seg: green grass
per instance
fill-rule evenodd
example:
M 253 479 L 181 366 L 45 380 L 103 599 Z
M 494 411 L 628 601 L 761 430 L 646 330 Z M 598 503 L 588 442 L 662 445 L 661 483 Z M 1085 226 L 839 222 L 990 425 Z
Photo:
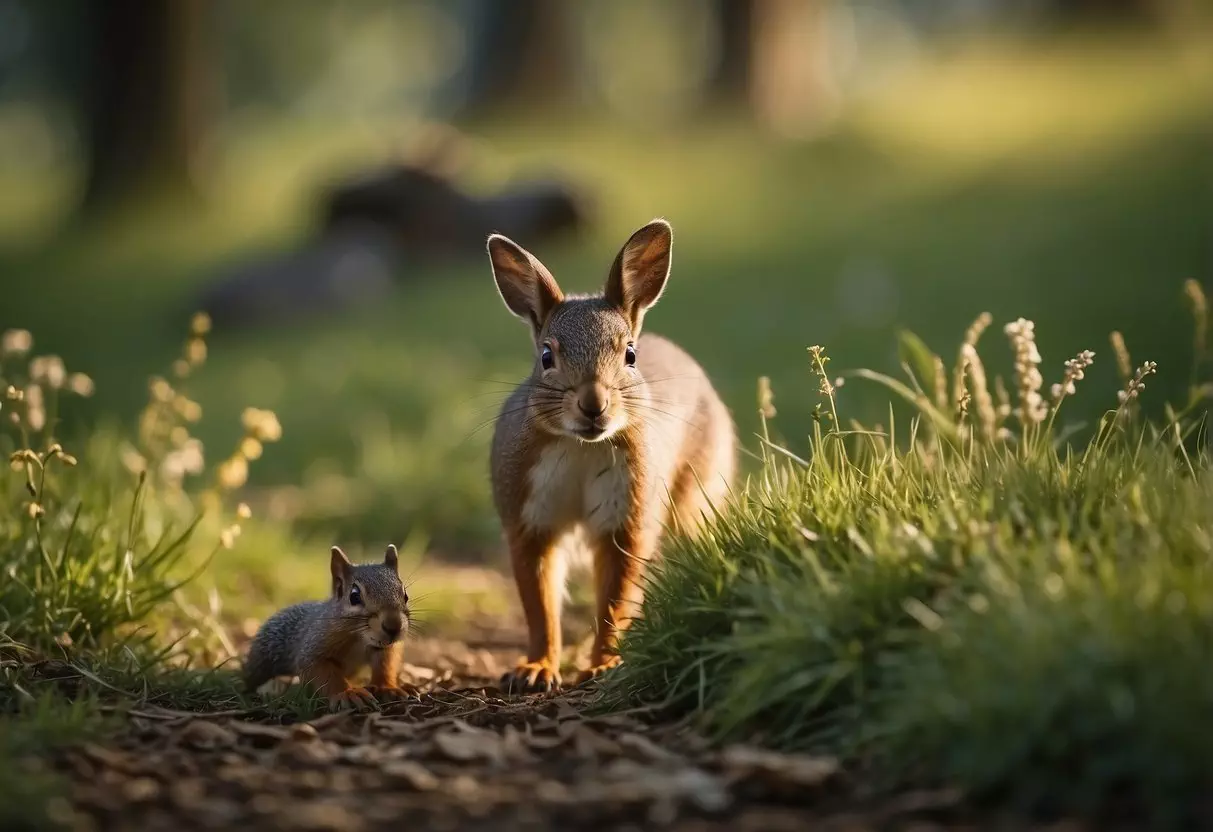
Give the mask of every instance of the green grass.
M 920 413 L 905 434 L 846 426 L 851 383 L 837 391 L 828 382 L 824 354 L 813 350 L 823 400 L 807 453 L 764 443 L 766 463 L 737 504 L 696 539 L 675 539 L 650 577 L 644 612 L 622 643 L 623 664 L 604 689 L 607 705 L 661 704 L 674 711 L 697 711 L 714 736 L 838 754 L 885 787 L 962 786 L 973 799 L 995 799 L 1034 811 L 1137 811 L 1162 824 L 1182 821 L 1206 792 L 1213 733 L 1205 727 L 1213 692 L 1206 670 L 1213 658 L 1213 464 L 1203 426 L 1212 385 L 1195 383 L 1162 429 L 1142 421 L 1139 406 L 1156 385 L 1118 406 L 1116 398 L 1087 443 L 1065 440 L 1067 416 L 1076 400 L 1096 393 L 1089 378 L 1039 422 L 1019 423 L 1004 410 L 983 413 L 981 375 L 923 372 L 903 383 L 876 373 L 861 374 L 913 399 Z M 1209 370 L 1207 304 L 1194 292 L 1202 350 L 1196 364 Z M 1061 376 L 1059 359 L 1041 365 L 1046 378 Z M 945 362 L 926 353 L 925 368 Z
M 1040 323 L 1043 350 L 1063 354 L 1104 344 L 1104 320 L 1122 322 L 1130 348 L 1169 365 L 1187 353 L 1178 313 L 1157 298 L 1158 288 L 1202 272 L 1208 261 L 1210 94 L 1213 84 L 1207 45 L 1128 41 L 976 46 L 932 62 L 863 99 L 828 135 L 804 144 L 779 144 L 729 117 L 707 118 L 648 133 L 583 115 L 497 122 L 479 127 L 487 149 L 465 174 L 470 187 L 489 187 L 509 173 L 556 167 L 591 187 L 598 207 L 596 223 L 583 239 L 536 250 L 570 291 L 594 288 L 627 233 L 656 214 L 671 219 L 677 236 L 673 281 L 648 325 L 679 340 L 706 365 L 748 438 L 759 428 L 748 404 L 756 376 L 771 375 L 787 426 L 802 425 L 814 402 L 802 384 L 804 343 L 827 342 L 851 365 L 894 370 L 891 334 L 901 326 L 921 333 L 936 349 L 984 308 L 1002 319 L 1023 313 Z M 273 513 L 323 541 L 362 542 L 373 549 L 417 530 L 449 554 L 475 554 L 500 549 L 484 471 L 491 418 L 507 382 L 522 377 L 529 359 L 525 330 L 502 309 L 483 261 L 426 270 L 387 303 L 334 320 L 216 339 L 194 393 L 208 408 L 200 433 L 207 447 L 228 447 L 237 439 L 240 411 L 247 403 L 274 409 L 285 427 L 283 441 L 256 466 L 247 496 L 260 516 Z M 205 216 L 135 215 L 63 239 L 39 236 L 12 220 L 14 243 L 0 261 L 6 284 L 0 324 L 34 327 L 46 348 L 97 375 L 97 411 L 131 416 L 143 404 L 143 378 L 171 357 L 186 317 L 185 300 L 218 262 L 251 249 L 292 244 L 305 234 L 311 189 L 332 173 L 381 157 L 395 124 L 352 127 L 285 122 L 235 125 L 222 135 L 222 166 L 210 186 L 215 211 Z M 870 422 L 885 418 L 881 396 L 861 390 L 851 395 L 851 413 Z M 1092 370 L 1103 385 L 1114 377 L 1102 362 Z M 1159 382 L 1175 394 L 1183 379 L 1167 375 Z M 45 188 L 70 197 L 57 176 Z

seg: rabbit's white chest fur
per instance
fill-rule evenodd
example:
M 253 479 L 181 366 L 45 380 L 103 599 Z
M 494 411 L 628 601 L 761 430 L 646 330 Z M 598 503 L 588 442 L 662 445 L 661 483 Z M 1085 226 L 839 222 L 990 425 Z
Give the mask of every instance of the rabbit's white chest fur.
M 581 523 L 591 533 L 599 534 L 616 530 L 625 524 L 632 502 L 632 486 L 626 452 L 607 443 L 584 443 L 573 441 L 561 441 L 546 445 L 529 474 L 529 493 L 522 511 L 522 520 L 533 529 L 562 530 Z

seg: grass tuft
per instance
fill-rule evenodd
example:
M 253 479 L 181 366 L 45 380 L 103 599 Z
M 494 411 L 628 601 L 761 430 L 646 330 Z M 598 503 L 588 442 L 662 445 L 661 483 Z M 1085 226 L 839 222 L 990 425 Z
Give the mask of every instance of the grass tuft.
M 645 612 L 622 640 L 623 664 L 604 684 L 604 702 L 613 707 L 658 703 L 676 711 L 696 710 L 716 738 L 838 753 L 890 787 L 943 783 L 1030 809 L 1090 811 L 1128 805 L 1160 821 L 1178 821 L 1209 785 L 1206 761 L 1213 752 L 1213 731 L 1203 728 L 1213 693 L 1206 669 L 1213 660 L 1213 511 L 1213 468 L 1202 429 L 1207 390 L 1194 376 L 1189 397 L 1165 425 L 1148 424 L 1138 411 L 1153 362 L 1124 373 L 1125 387 L 1083 443 L 1060 420 L 1094 354 L 1087 350 L 1058 367 L 1060 382 L 1047 387 L 1030 320 L 1007 326 L 1015 376 L 991 390 L 974 346 L 989 321 L 984 315 L 970 332 L 951 372 L 912 335 L 902 339 L 908 380 L 861 372 L 918 409 L 900 442 L 892 409 L 888 429 L 839 428 L 844 390 L 828 378 L 824 349 L 809 350 L 821 397 L 808 454 L 776 453 L 764 422 L 772 411 L 769 385 L 760 389 L 764 466 L 731 508 L 695 538 L 673 538 L 649 580 Z
M 222 522 L 223 494 L 241 486 L 250 461 L 260 456 L 263 442 L 274 442 L 282 432 L 273 413 L 250 409 L 244 416 L 245 433 L 235 453 L 217 467 L 213 486 L 201 491 L 196 484 L 205 474 L 202 444 L 191 435 L 191 426 L 201 418 L 201 407 L 178 388 L 205 359 L 208 322 L 201 314 L 193 320 L 189 338 L 172 371 L 177 387 L 160 377 L 151 379 L 149 401 L 140 418 L 137 438 L 129 443 L 114 431 L 100 430 L 89 436 L 79 457 L 67 451 L 57 437 L 60 407 L 70 396 L 87 397 L 94 391 L 92 380 L 80 373 L 69 373 L 57 356 L 30 356 L 34 338 L 25 330 L 8 330 L 0 340 L 0 390 L 4 391 L 0 449 L 4 449 L 12 472 L 0 486 L 0 500 L 11 509 L 0 515 L 0 551 L 4 580 L 0 585 L 0 637 L 46 652 L 98 648 L 146 618 L 206 564 L 182 574 L 204 515 L 210 512 L 212 525 Z M 219 528 L 212 551 L 233 546 L 249 510 L 241 504 L 235 511 L 235 520 Z

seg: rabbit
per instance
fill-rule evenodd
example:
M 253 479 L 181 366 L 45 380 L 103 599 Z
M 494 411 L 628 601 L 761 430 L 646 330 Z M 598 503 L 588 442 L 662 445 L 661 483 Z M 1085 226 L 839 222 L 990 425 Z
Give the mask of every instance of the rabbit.
M 490 461 L 493 499 L 503 527 L 528 632 L 527 658 L 502 677 L 501 688 L 513 692 L 542 692 L 561 687 L 561 608 L 567 569 L 566 542 L 581 539 L 592 556 L 596 601 L 590 667 L 577 675 L 578 684 L 618 664 L 617 638 L 641 609 L 646 565 L 656 556 L 665 530 L 674 526 L 693 533 L 729 497 L 738 458 L 734 420 L 699 364 L 676 344 L 655 334 L 640 335 L 646 313 L 660 298 L 669 277 L 673 229 L 660 218 L 634 232 L 616 257 L 601 295 L 565 295 L 547 268 L 523 248 L 499 233 L 489 236 L 487 246 L 496 286 L 508 310 L 529 324 L 534 344 L 533 372 L 504 402 L 495 426 Z

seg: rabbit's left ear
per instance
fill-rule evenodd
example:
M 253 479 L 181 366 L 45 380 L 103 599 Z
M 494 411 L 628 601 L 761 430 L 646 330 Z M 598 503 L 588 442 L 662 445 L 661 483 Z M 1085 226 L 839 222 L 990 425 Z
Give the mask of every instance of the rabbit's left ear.
M 614 260 L 605 288 L 605 296 L 608 301 L 621 310 L 631 323 L 634 336 L 638 337 L 644 313 L 659 300 L 668 279 L 671 264 L 672 228 L 666 220 L 656 219 L 634 232 Z
M 394 544 L 388 544 L 385 554 L 384 561 L 385 565 L 390 566 L 393 570 L 398 571 L 398 551 Z

